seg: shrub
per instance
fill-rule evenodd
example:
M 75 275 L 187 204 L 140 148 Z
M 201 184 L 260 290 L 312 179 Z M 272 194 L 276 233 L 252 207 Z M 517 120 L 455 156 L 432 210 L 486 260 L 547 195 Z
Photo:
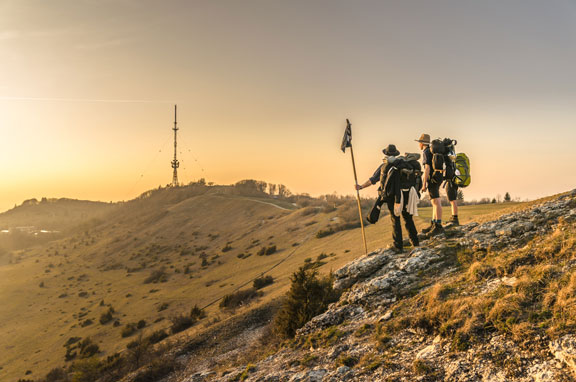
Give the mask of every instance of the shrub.
M 163 303 L 158 307 L 157 312 L 160 312 L 165 310 L 169 307 L 169 303 Z
M 221 251 L 224 253 L 229 251 L 233 249 L 233 247 L 229 244 L 231 243 L 227 243 L 222 249 Z
M 285 301 L 283 306 L 275 318 L 275 327 L 280 334 L 285 337 L 293 337 L 298 329 L 315 316 L 325 311 L 330 303 L 334 302 L 339 298 L 339 294 L 332 288 L 333 276 L 331 275 L 319 279 L 317 270 L 305 265 L 299 268 L 291 277 L 291 288 L 287 293 Z
M 99 360 L 96 358 L 90 358 L 75 362 L 71 367 L 73 374 L 72 382 L 93 382 L 97 381 L 101 374 L 100 369 L 101 365 Z
M 338 364 L 344 366 L 350 367 L 350 368 L 355 366 L 358 363 L 359 359 L 357 357 L 348 355 L 342 355 L 338 360 Z
M 240 290 L 236 292 L 231 294 L 225 295 L 220 303 L 220 308 L 227 308 L 232 309 L 246 304 L 260 295 L 260 293 L 254 288 L 244 290 Z
M 171 373 L 175 371 L 176 367 L 176 361 L 173 359 L 168 359 L 164 358 L 155 360 L 142 371 L 137 374 L 133 381 L 136 382 L 155 382 L 161 380 L 167 376 Z
M 137 369 L 143 365 L 150 352 L 150 343 L 148 339 L 143 338 L 142 333 L 140 333 L 137 339 L 131 342 L 127 345 L 128 351 L 128 355 L 127 359 L 130 363 L 133 369 Z
M 100 324 L 104 325 L 108 323 L 113 320 L 113 316 L 114 310 L 111 306 L 109 309 L 109 310 L 101 315 L 99 320 Z
M 146 327 L 147 325 L 146 321 L 145 320 L 141 320 L 139 321 L 138 321 L 137 325 L 137 329 L 142 329 Z
M 70 337 L 66 342 L 64 345 L 64 347 L 68 347 L 75 344 L 76 343 L 78 342 L 83 338 L 79 337 Z
M 191 309 L 190 316 L 191 317 L 197 320 L 198 320 L 202 319 L 206 317 L 206 314 L 204 310 L 200 308 L 196 305 L 193 305 L 195 306 Z
M 317 256 L 317 261 L 320 261 L 328 257 L 328 255 L 326 253 L 322 252 L 321 254 Z
M 172 324 L 170 328 L 171 332 L 174 334 L 178 333 L 187 329 L 194 325 L 197 321 L 197 320 L 189 316 L 182 315 L 178 315 L 170 318 L 170 320 Z
M 161 268 L 153 271 L 152 272 L 144 281 L 145 284 L 152 283 L 157 283 L 166 282 L 168 279 L 168 275 L 166 272 L 164 267 Z
M 327 229 L 322 230 L 322 229 L 317 232 L 315 236 L 317 238 L 322 238 L 333 234 L 336 232 L 332 227 L 328 227 Z
M 268 275 L 269 276 L 262 276 L 254 280 L 253 284 L 253 288 L 256 289 L 261 289 L 265 287 L 274 283 L 274 279 L 272 276 Z
M 129 323 L 125 325 L 121 332 L 121 335 L 123 338 L 128 337 L 132 335 L 138 330 L 137 325 L 136 323 Z
M 161 341 L 169 336 L 167 332 L 164 330 L 159 330 L 154 332 L 148 337 L 148 341 L 151 343 L 149 344 L 155 344 Z
M 258 256 L 268 256 L 275 253 L 277 250 L 276 244 L 271 246 L 267 247 L 261 247 L 259 251 L 257 253 Z
M 315 207 L 305 207 L 307 208 L 303 208 L 300 213 L 301 216 L 307 216 L 315 214 L 319 212 L 319 208 Z
M 45 378 L 46 382 L 65 382 L 67 379 L 67 375 L 63 368 L 54 368 L 47 374 Z
M 79 354 L 80 358 L 89 358 L 96 354 L 100 352 L 99 346 L 92 341 L 91 338 L 86 338 L 80 342 L 78 346 L 79 348 Z

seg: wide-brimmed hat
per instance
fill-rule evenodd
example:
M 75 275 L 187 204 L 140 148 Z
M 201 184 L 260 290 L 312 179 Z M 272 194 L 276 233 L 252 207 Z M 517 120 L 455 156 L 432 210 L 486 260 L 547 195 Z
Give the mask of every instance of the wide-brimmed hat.
M 426 144 L 430 144 L 430 135 L 428 134 L 422 134 L 420 137 L 420 139 L 416 140 L 415 141 Z
M 396 156 L 400 155 L 400 152 L 399 152 L 394 144 L 389 144 L 387 147 L 382 150 L 383 153 L 388 156 Z

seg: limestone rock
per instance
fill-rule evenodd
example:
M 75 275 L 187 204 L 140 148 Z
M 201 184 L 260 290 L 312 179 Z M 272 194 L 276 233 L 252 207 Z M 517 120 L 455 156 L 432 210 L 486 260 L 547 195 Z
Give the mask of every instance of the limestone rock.
M 559 339 L 551 342 L 549 346 L 550 350 L 555 357 L 559 360 L 566 364 L 573 374 L 576 376 L 576 335 L 567 335 Z
M 359 280 L 365 278 L 378 271 L 383 265 L 389 261 L 394 254 L 393 251 L 387 250 L 381 250 L 372 252 L 353 261 L 334 272 L 335 279 L 334 286 L 335 289 L 344 289 L 349 287 Z

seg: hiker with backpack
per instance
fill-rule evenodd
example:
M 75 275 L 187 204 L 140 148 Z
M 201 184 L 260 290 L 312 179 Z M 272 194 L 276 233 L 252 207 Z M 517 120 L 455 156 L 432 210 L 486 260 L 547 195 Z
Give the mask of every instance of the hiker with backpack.
M 361 185 L 356 185 L 357 191 L 378 183 L 380 184 L 378 199 L 367 220 L 373 224 L 378 220 L 381 206 L 386 203 L 389 211 L 393 229 L 393 245 L 389 248 L 400 254 L 403 250 L 403 242 L 400 215 L 404 220 L 404 224 L 413 247 L 419 246 L 418 234 L 413 219 L 413 215 L 417 215 L 417 208 L 421 178 L 421 167 L 418 161 L 420 154 L 407 154 L 402 158 L 395 145 L 390 144 L 383 151 L 385 157 L 383 162 L 369 179 Z
M 442 225 L 442 208 L 440 196 L 440 187 L 443 185 L 446 189 L 448 199 L 451 205 L 452 216 L 445 227 L 459 226 L 457 197 L 459 188 L 468 186 L 470 183 L 470 166 L 468 157 L 463 153 L 456 154 L 455 149 L 457 142 L 449 138 L 430 140 L 430 134 L 422 134 L 419 140 L 420 148 L 423 152 L 424 175 L 422 191 L 428 190 L 433 209 L 431 225 L 421 232 L 433 236 L 444 232 L 444 228 Z
M 443 163 L 440 158 L 432 153 L 431 148 L 430 134 L 422 134 L 420 138 L 415 141 L 419 142 L 419 147 L 422 152 L 422 162 L 424 169 L 421 192 L 428 191 L 432 206 L 432 217 L 430 226 L 422 230 L 422 233 L 432 236 L 440 234 L 444 232 L 442 224 L 442 208 L 440 196 L 440 187 L 443 181 Z M 436 159 L 436 165 L 434 162 Z

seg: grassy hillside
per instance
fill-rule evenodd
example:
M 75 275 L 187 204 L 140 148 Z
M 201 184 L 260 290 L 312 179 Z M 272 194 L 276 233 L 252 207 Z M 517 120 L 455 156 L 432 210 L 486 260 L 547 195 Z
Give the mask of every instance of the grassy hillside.
M 66 236 L 79 227 L 103 216 L 116 208 L 117 204 L 67 199 L 48 199 L 44 198 L 40 201 L 33 199 L 28 200 L 10 210 L 0 214 L 0 266 L 14 261 L 10 255 L 11 251 L 40 245 Z
M 250 304 L 250 308 L 263 305 L 284 294 L 289 285 L 289 276 L 308 258 L 321 261 L 322 273 L 340 267 L 363 253 L 359 229 L 343 230 L 322 238 L 315 237 L 319 231 L 338 226 L 355 214 L 354 206 L 343 205 L 335 209 L 316 206 L 300 208 L 287 201 L 261 195 L 251 196 L 223 187 L 196 186 L 152 191 L 133 201 L 117 206 L 82 226 L 76 225 L 72 233 L 47 244 L 9 252 L 13 263 L 0 266 L 0 346 L 2 350 L 0 380 L 15 381 L 19 378 L 38 379 L 54 367 L 68 365 L 65 357 L 70 339 L 91 338 L 99 347 L 101 357 L 122 351 L 141 333 L 150 334 L 163 329 L 169 331 L 172 317 L 189 313 L 194 304 L 203 307 L 216 301 L 206 309 L 207 316 L 200 324 L 170 338 L 189 335 L 213 323 L 244 312 L 249 308 L 221 309 L 217 300 L 248 282 L 241 290 L 251 287 L 251 280 L 283 261 L 269 272 L 275 283 L 262 289 L 262 294 Z M 391 239 L 389 219 L 384 216 L 379 224 L 366 227 L 369 249 L 384 247 Z M 463 222 L 511 206 L 495 205 L 463 207 L 460 213 Z M 44 214 L 30 206 L 24 212 L 39 222 Z M 141 321 L 144 328 L 122 338 L 122 332 Z M 428 211 L 422 208 L 418 225 L 426 224 Z M 13 211 L 12 220 L 26 225 L 23 213 L 17 218 Z M 100 213 L 109 207 L 94 205 L 92 211 Z M 260 256 L 258 252 L 272 247 L 276 250 Z M 58 222 L 54 214 L 44 220 Z
M 492 380 L 518 382 L 532 381 L 563 382 L 573 381 L 576 370 L 574 359 L 576 352 L 576 272 L 575 268 L 576 230 L 576 190 L 527 204 L 507 205 L 503 210 L 477 216 L 478 222 L 447 230 L 446 234 L 424 241 L 422 247 L 402 254 L 381 250 L 354 260 L 336 272 L 333 287 L 342 292 L 338 300 L 307 321 L 294 337 L 280 342 L 266 332 L 267 320 L 262 320 L 259 334 L 249 322 L 244 324 L 244 332 L 234 334 L 245 339 L 252 331 L 255 338 L 236 355 L 230 350 L 225 356 L 207 355 L 212 347 L 221 348 L 222 341 L 206 341 L 204 350 L 196 337 L 181 353 L 183 361 L 174 364 L 186 369 L 172 374 L 176 381 L 207 380 L 217 382 L 271 380 L 388 381 L 469 381 Z M 321 292 L 305 293 L 301 287 L 304 283 L 295 282 L 289 306 L 310 309 L 323 298 Z M 221 327 L 209 333 L 225 340 Z M 279 314 L 284 319 L 275 325 L 290 324 L 290 316 Z M 294 314 L 292 321 L 299 321 L 299 314 Z M 280 334 L 285 326 L 275 326 Z M 233 337 L 223 344 L 234 344 Z M 151 375 L 142 369 L 139 375 Z

